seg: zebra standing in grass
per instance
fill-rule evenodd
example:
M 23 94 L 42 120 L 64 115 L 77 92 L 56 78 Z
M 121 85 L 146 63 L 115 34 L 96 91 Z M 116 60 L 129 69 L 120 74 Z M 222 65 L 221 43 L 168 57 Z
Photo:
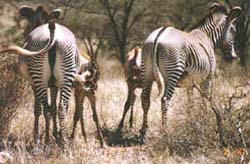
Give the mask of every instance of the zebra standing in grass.
M 16 46 L 10 46 L 1 50 L 0 52 L 13 51 L 21 55 L 29 56 L 29 60 L 27 62 L 28 67 L 33 83 L 36 95 L 39 99 L 43 106 L 45 112 L 46 126 L 46 140 L 49 140 L 49 133 L 50 117 L 51 109 L 48 103 L 47 88 L 51 86 L 56 86 L 59 90 L 59 101 L 58 114 L 60 130 L 59 133 L 59 143 L 62 148 L 65 148 L 67 145 L 67 134 L 65 124 L 65 118 L 68 108 L 69 99 L 71 94 L 72 87 L 75 80 L 80 78 L 76 71 L 80 69 L 82 63 L 82 59 L 80 56 L 79 50 L 77 46 L 74 34 L 67 28 L 61 25 L 53 23 L 55 22 L 51 20 L 49 24 L 45 24 L 38 27 L 30 33 L 26 43 L 26 49 Z M 46 55 L 46 54 L 49 50 L 53 53 Z M 100 136 L 100 131 L 98 128 L 98 132 Z
M 75 106 L 76 104 L 73 123 L 73 127 L 71 135 L 72 140 L 73 139 L 75 138 L 76 126 L 79 120 L 81 124 L 82 135 L 84 136 L 85 141 L 87 141 L 87 138 L 84 125 L 83 112 L 83 102 L 85 97 L 87 97 L 88 98 L 91 105 L 92 110 L 93 114 L 93 119 L 96 125 L 98 136 L 101 146 L 102 147 L 104 146 L 103 137 L 101 132 L 98 118 L 96 110 L 96 100 L 97 82 L 99 78 L 100 74 L 99 68 L 96 61 L 96 56 L 89 56 L 83 52 L 81 52 L 80 60 L 81 59 L 79 70 L 78 68 L 77 72 L 78 76 L 76 78 L 74 86 L 75 90 Z
M 123 113 L 122 118 L 119 124 L 118 129 L 122 129 L 124 122 L 125 117 L 129 109 L 131 110 L 129 121 L 129 126 L 132 127 L 133 125 L 133 108 L 136 97 L 135 92 L 134 94 L 135 89 L 140 88 L 142 88 L 141 68 L 141 53 L 142 49 L 137 46 L 136 47 L 129 51 L 126 56 L 124 64 L 124 72 L 127 84 L 128 93 L 126 103 L 125 101 L 124 109 Z
M 128 93 L 126 103 L 125 101 L 124 109 L 121 121 L 120 122 L 118 128 L 118 130 L 121 130 L 123 128 L 124 124 L 124 120 L 129 109 L 131 110 L 129 119 L 129 123 L 130 129 L 133 125 L 133 111 L 134 103 L 136 99 L 135 91 L 137 88 L 141 88 L 143 87 L 142 84 L 141 61 L 142 50 L 140 47 L 136 46 L 128 52 L 125 59 L 124 68 L 124 72 L 127 84 Z M 162 84 L 158 83 L 157 82 L 158 87 L 162 87 L 160 85 Z
M 145 41 L 142 52 L 142 67 L 143 87 L 143 91 L 141 96 L 142 100 L 143 114 L 143 121 L 141 131 L 141 135 L 144 136 L 148 126 L 147 121 L 147 117 L 150 104 L 150 95 L 153 82 L 156 76 L 163 85 L 164 91 L 161 101 L 162 119 L 162 125 L 165 125 L 166 121 L 166 114 L 169 104 L 171 98 L 177 85 L 182 87 L 184 82 L 187 86 L 194 83 L 202 83 L 205 92 L 209 88 L 216 67 L 214 50 L 220 43 L 227 54 L 225 54 L 227 58 L 232 58 L 236 57 L 234 49 L 233 36 L 235 33 L 235 21 L 241 12 L 241 7 L 235 7 L 230 10 L 230 12 L 227 12 L 226 8 L 217 3 L 213 3 L 210 8 L 209 14 L 202 19 L 196 27 L 190 32 L 181 31 L 173 27 L 162 27 L 152 32 Z
M 48 12 L 43 6 L 38 6 L 34 11 L 31 7 L 23 5 L 19 10 L 20 15 L 26 18 L 28 22 L 28 24 L 24 32 L 24 38 L 28 38 L 29 33 L 37 27 L 43 24 L 48 23 L 49 20 L 54 19 L 58 19 L 60 15 L 61 11 L 58 9 L 56 9 L 49 13 Z M 25 79 L 29 81 L 29 82 L 32 86 L 32 88 L 34 95 L 34 119 L 35 117 L 34 126 L 34 139 L 35 143 L 39 143 L 40 142 L 39 137 L 39 118 L 41 114 L 42 110 L 41 107 L 41 103 L 40 103 L 36 93 L 35 92 L 34 85 L 30 74 L 28 68 L 27 62 L 29 59 L 29 57 L 23 56 L 19 56 L 19 66 L 21 74 L 23 75 Z M 56 139 L 57 137 L 57 132 L 56 105 L 57 87 L 52 87 L 50 88 L 51 100 L 51 108 L 53 119 L 53 134 Z M 49 142 L 47 139 L 45 142 Z M 46 112 L 45 110 L 44 115 Z
M 122 118 L 118 126 L 118 130 L 120 130 L 123 128 L 124 124 L 124 120 L 129 109 L 131 110 L 130 112 L 129 123 L 130 129 L 133 125 L 133 111 L 134 103 L 136 99 L 135 91 L 137 88 L 141 88 L 143 87 L 142 84 L 141 61 L 141 56 L 142 50 L 140 47 L 136 46 L 128 52 L 125 59 L 124 68 L 124 72 L 127 84 L 128 93 L 126 103 L 125 101 L 124 109 L 123 113 Z M 162 87 L 160 83 L 157 83 L 158 87 Z M 156 80 L 156 82 L 160 82 L 158 81 Z

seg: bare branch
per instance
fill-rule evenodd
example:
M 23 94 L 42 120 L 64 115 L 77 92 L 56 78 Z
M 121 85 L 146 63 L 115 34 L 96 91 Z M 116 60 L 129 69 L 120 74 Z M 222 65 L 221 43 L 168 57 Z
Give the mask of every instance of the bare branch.
M 142 9 L 142 11 L 135 16 L 131 22 L 128 28 L 128 31 L 130 31 L 134 25 L 143 15 L 146 11 L 147 11 L 148 7 L 144 7 L 146 8 Z
M 65 2 L 63 17 L 62 15 L 61 22 L 62 23 L 63 23 L 67 13 L 70 2 L 70 0 L 67 0 L 66 4 Z
M 113 28 L 116 40 L 118 43 L 117 43 L 120 48 L 121 44 L 121 40 L 118 29 L 114 16 L 115 16 L 113 12 L 112 14 L 110 3 L 109 0 L 99 0 L 99 1 L 105 8 L 108 13 L 108 16 L 110 20 L 111 24 L 111 25 Z
M 82 40 L 84 44 L 86 51 L 87 49 L 87 54 L 90 55 L 91 55 L 90 52 L 91 54 L 87 41 L 83 38 Z

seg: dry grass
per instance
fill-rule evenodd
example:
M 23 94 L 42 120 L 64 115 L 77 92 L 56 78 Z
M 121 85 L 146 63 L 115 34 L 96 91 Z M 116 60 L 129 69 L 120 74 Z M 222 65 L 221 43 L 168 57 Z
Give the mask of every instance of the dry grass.
M 124 80 L 122 68 L 120 64 L 113 59 L 101 58 L 98 63 L 105 63 L 105 66 L 101 64 L 100 65 L 102 71 L 98 91 L 97 107 L 106 143 L 109 145 L 104 149 L 99 148 L 99 143 L 96 137 L 96 130 L 94 122 L 92 118 L 92 112 L 89 104 L 86 100 L 85 105 L 84 116 L 88 142 L 85 143 L 79 127 L 75 140 L 71 145 L 67 153 L 60 153 L 60 149 L 53 143 L 48 147 L 44 149 L 44 144 L 37 148 L 33 143 L 32 137 L 33 129 L 33 102 L 29 97 L 29 101 L 18 108 L 18 112 L 10 125 L 9 143 L 5 142 L 5 149 L 13 158 L 11 163 L 219 163 L 236 162 L 240 159 L 239 155 L 234 154 L 234 147 L 241 147 L 241 142 L 237 143 L 229 141 L 229 156 L 220 145 L 216 131 L 216 122 L 214 114 L 205 100 L 201 98 L 196 90 L 191 98 L 192 102 L 188 102 L 185 89 L 177 89 L 168 112 L 168 122 L 167 133 L 163 134 L 160 128 L 161 122 L 160 99 L 156 97 L 157 93 L 156 85 L 153 87 L 152 102 L 149 114 L 149 128 L 146 140 L 146 144 L 141 145 L 141 141 L 139 137 L 139 131 L 142 121 L 142 111 L 140 101 L 140 90 L 137 91 L 137 97 L 134 116 L 134 128 L 128 129 L 128 118 L 125 122 L 125 127 L 122 134 L 117 134 L 116 129 L 121 118 L 124 103 L 126 99 L 127 91 L 126 84 Z M 227 97 L 234 91 L 233 86 L 239 83 L 239 77 L 232 78 L 226 82 L 220 76 L 214 80 L 217 87 L 213 89 L 216 91 L 218 100 L 226 102 L 223 97 Z M 74 104 L 72 96 L 69 112 L 67 118 L 68 134 L 70 134 L 73 120 Z M 248 104 L 248 100 L 242 98 L 241 102 L 235 104 L 239 109 L 244 105 Z M 249 136 L 249 120 L 244 126 L 244 134 Z M 239 139 L 238 133 L 231 127 L 230 135 L 235 138 Z M 44 120 L 41 115 L 41 136 L 43 139 L 44 129 Z M 229 124 L 225 124 L 225 129 L 227 129 Z M 247 139 L 248 144 L 250 139 Z
M 211 103 L 205 99 L 201 98 L 200 94 L 195 89 L 192 96 L 188 99 L 185 89 L 177 89 L 171 101 L 170 108 L 168 112 L 168 125 L 165 133 L 162 133 L 160 128 L 161 122 L 160 98 L 157 98 L 157 90 L 154 84 L 151 100 L 152 100 L 148 118 L 149 126 L 145 144 L 141 144 L 139 136 L 139 131 L 142 121 L 142 110 L 140 100 L 140 90 L 136 91 L 137 97 L 134 113 L 134 128 L 128 129 L 128 119 L 125 120 L 125 126 L 122 133 L 117 133 L 116 129 L 121 118 L 127 94 L 127 87 L 124 79 L 122 67 L 116 60 L 105 55 L 99 59 L 99 63 L 101 71 L 101 78 L 99 82 L 97 104 L 97 108 L 106 143 L 109 144 L 107 148 L 101 149 L 98 141 L 96 137 L 96 130 L 92 115 L 89 102 L 84 102 L 84 116 L 88 142 L 85 143 L 79 128 L 74 141 L 70 146 L 68 152 L 62 154 L 55 143 L 53 143 L 47 147 L 42 144 L 38 146 L 33 145 L 33 102 L 31 90 L 19 75 L 15 64 L 17 58 L 13 56 L 6 58 L 6 56 L 1 56 L 0 60 L 1 66 L 0 71 L 1 75 L 0 82 L 1 95 L 0 103 L 5 102 L 11 98 L 17 98 L 7 107 L 3 108 L 4 112 L 9 111 L 12 116 L 6 121 L 0 119 L 0 127 L 7 126 L 9 131 L 5 133 L 7 139 L 2 142 L 0 146 L 0 164 L 2 156 L 9 160 L 9 163 L 68 163 L 164 163 L 239 163 L 242 154 L 244 158 L 244 162 L 247 163 L 249 156 L 239 152 L 243 146 L 240 136 L 235 126 L 239 118 L 242 120 L 242 133 L 246 141 L 248 148 L 250 144 L 250 124 L 249 117 L 250 101 L 249 87 L 245 86 L 236 91 L 234 86 L 247 82 L 249 76 L 236 64 L 230 64 L 219 62 L 216 76 L 214 80 L 213 95 L 213 105 L 215 103 L 222 118 L 224 134 L 224 139 L 228 147 L 223 147 L 219 141 L 215 116 L 213 110 L 211 110 Z M 4 8 L 3 13 L 10 13 L 7 19 L 0 16 L 0 25 L 1 29 L 0 36 L 6 40 L 0 40 L 0 43 L 5 43 L 10 40 L 13 41 L 17 36 L 9 36 L 14 31 L 7 31 L 10 29 L 15 30 L 14 25 L 11 21 L 14 15 L 9 8 Z M 70 134 L 73 120 L 74 104 L 72 96 L 69 112 L 67 118 L 67 124 L 68 134 Z M 228 102 L 233 93 L 237 93 L 241 98 L 232 100 L 232 112 L 228 112 Z M 44 139 L 44 119 L 41 115 L 40 124 L 41 139 Z M 5 115 L 0 110 L 0 118 Z M 4 87 L 7 83 L 10 87 Z M 245 95 L 240 95 L 243 91 Z

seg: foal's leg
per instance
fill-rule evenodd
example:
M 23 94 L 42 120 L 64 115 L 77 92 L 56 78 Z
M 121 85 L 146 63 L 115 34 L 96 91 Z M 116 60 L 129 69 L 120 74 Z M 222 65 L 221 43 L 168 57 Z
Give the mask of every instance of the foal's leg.
M 122 118 L 119 124 L 118 129 L 122 129 L 124 125 L 124 120 L 127 113 L 130 107 L 132 102 L 134 102 L 133 98 L 134 99 L 135 99 L 134 90 L 136 89 L 135 85 L 131 84 L 132 83 L 127 83 L 128 89 L 128 94 L 126 102 L 124 106 L 124 109 Z M 130 115 L 130 119 L 131 121 L 131 117 Z
M 90 102 L 93 113 L 93 119 L 96 125 L 98 137 L 101 147 L 102 147 L 106 146 L 104 145 L 104 141 L 100 126 L 98 117 L 96 109 L 96 96 L 94 92 L 93 94 L 88 97 Z

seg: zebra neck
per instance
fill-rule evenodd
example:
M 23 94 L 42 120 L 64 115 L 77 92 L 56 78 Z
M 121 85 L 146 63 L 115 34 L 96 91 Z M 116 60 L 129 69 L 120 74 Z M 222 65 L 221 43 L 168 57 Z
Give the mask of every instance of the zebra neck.
M 207 19 L 203 25 L 198 28 L 200 30 L 208 36 L 211 40 L 214 48 L 218 48 L 218 46 L 223 37 L 224 31 L 226 24 L 226 17 L 221 15 L 220 20 L 214 20 L 213 16 L 211 16 L 211 17 Z

